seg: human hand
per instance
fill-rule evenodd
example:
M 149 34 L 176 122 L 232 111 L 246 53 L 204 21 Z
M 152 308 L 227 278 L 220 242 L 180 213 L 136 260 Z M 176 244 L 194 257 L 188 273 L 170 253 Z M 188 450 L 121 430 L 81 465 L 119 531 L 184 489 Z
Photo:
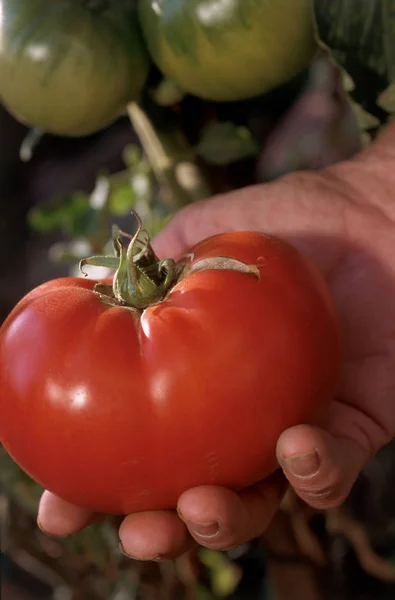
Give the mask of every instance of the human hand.
M 395 412 L 392 405 L 395 397 L 395 184 L 394 177 L 395 154 L 387 152 L 388 145 L 382 144 L 381 150 L 368 151 L 353 161 L 342 163 L 323 172 L 294 174 L 271 184 L 251 187 L 190 206 L 179 213 L 155 241 L 158 254 L 178 257 L 187 249 L 201 239 L 220 232 L 238 230 L 259 230 L 277 235 L 293 244 L 317 265 L 327 280 L 337 307 L 342 331 L 343 361 L 336 396 L 333 400 L 327 420 L 320 428 L 301 425 L 285 431 L 278 440 L 277 457 L 286 477 L 300 497 L 313 507 L 324 509 L 338 505 L 344 500 L 359 473 L 371 456 L 395 434 Z M 126 553 L 140 559 L 176 556 L 186 550 L 193 541 L 214 549 L 222 549 L 241 544 L 261 534 L 278 508 L 284 488 L 281 476 L 277 474 L 238 495 L 221 488 L 206 486 L 187 491 L 179 498 L 178 511 L 137 514 L 126 517 L 120 529 L 120 537 Z M 83 510 L 72 506 L 46 492 L 40 504 L 39 522 L 47 532 L 57 535 L 66 535 L 83 527 L 95 517 Z

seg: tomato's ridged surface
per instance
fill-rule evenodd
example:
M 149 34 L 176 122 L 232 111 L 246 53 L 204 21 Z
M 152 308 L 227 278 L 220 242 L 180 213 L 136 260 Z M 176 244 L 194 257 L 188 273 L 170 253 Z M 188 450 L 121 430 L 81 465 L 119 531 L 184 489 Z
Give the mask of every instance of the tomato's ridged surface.
M 127 102 L 136 98 L 144 85 L 148 72 L 148 59 L 136 15 L 126 8 L 127 2 L 118 3 L 114 0 L 100 3 L 86 2 L 79 0 L 0 0 L 0 96 L 3 103 L 21 121 L 50 133 L 73 136 L 87 135 L 107 126 L 124 111 Z
M 310 421 L 325 407 L 336 386 L 338 359 L 338 335 L 335 315 L 324 284 L 314 269 L 291 247 L 261 234 L 235 233 L 207 240 L 193 250 L 196 259 L 212 256 L 229 256 L 260 267 L 260 277 L 227 271 L 202 271 L 191 275 L 177 285 L 164 302 L 146 309 L 139 318 L 126 308 L 105 306 L 91 290 L 92 282 L 73 279 L 50 282 L 25 298 L 9 317 L 0 330 L 0 437 L 7 450 L 33 478 L 65 499 L 100 512 L 127 513 L 142 510 L 174 507 L 181 492 L 198 484 L 222 484 L 238 490 L 266 476 L 276 468 L 275 447 L 279 435 L 287 426 Z
M 288 81 L 307 67 L 316 49 L 314 35 L 312 0 L 139 0 L 140 17 L 147 44 L 154 60 L 160 69 L 187 91 L 200 97 L 218 101 L 240 100 L 262 94 Z

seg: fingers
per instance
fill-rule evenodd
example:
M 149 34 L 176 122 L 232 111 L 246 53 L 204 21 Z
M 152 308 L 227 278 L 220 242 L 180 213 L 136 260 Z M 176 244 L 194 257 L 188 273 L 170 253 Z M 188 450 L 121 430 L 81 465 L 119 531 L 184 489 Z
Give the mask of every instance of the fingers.
M 134 514 L 126 517 L 120 528 L 120 536 L 121 548 L 124 553 L 132 558 L 143 560 L 152 560 L 162 558 L 168 558 L 180 555 L 189 549 L 192 542 L 185 526 L 175 512 L 159 511 L 155 512 Z M 57 537 L 65 537 L 79 531 L 96 520 L 100 516 L 68 503 L 46 490 L 41 498 L 37 522 L 39 527 L 44 533 Z
M 56 537 L 64 537 L 79 531 L 91 523 L 96 519 L 96 515 L 69 503 L 49 492 L 45 491 L 42 496 L 40 502 L 37 522 L 39 527 L 43 532 Z
M 279 472 L 264 482 L 244 491 L 239 495 L 224 488 L 212 486 L 203 486 L 187 491 L 181 496 L 178 506 L 178 514 L 165 511 L 143 513 L 127 516 L 120 528 L 121 549 L 131 558 L 142 560 L 157 560 L 176 557 L 184 553 L 196 543 L 209 548 L 222 550 L 243 544 L 260 535 L 270 522 L 279 506 L 285 491 L 286 485 L 284 476 Z
M 171 257 L 177 260 L 192 246 L 198 241 L 208 236 L 206 233 L 206 221 L 202 215 L 207 205 L 207 201 L 200 201 L 177 212 L 162 231 L 158 233 L 152 243 L 153 248 L 157 255 L 163 258 L 167 257 Z M 196 215 L 197 222 L 202 222 L 202 226 L 197 228 L 196 235 L 190 236 L 189 225 Z
M 191 545 L 191 539 L 184 524 L 178 517 L 176 512 L 166 511 L 160 511 L 156 512 L 147 512 L 130 515 L 125 519 L 120 528 L 121 549 L 128 557 L 140 560 L 156 560 L 172 558 L 181 555 L 189 549 Z
M 327 509 L 340 505 L 348 495 L 354 483 L 367 460 L 367 455 L 361 446 L 350 438 L 337 437 L 323 430 L 305 425 L 290 428 L 282 434 L 277 444 L 277 456 L 287 478 L 299 496 L 312 507 L 318 509 Z
M 186 525 L 191 535 L 200 545 L 217 550 L 222 550 L 241 545 L 259 536 L 264 530 L 272 519 L 283 497 L 286 486 L 281 474 L 277 473 L 266 481 L 244 491 L 238 495 L 224 488 L 212 486 L 204 486 L 185 492 L 179 500 L 178 509 L 179 515 Z
M 140 560 L 156 560 L 172 558 L 181 555 L 197 543 L 212 549 L 225 549 L 240 545 L 260 535 L 273 517 L 283 497 L 286 486 L 283 474 L 279 472 L 263 482 L 244 491 L 239 495 L 224 488 L 209 486 L 200 487 L 185 492 L 179 500 L 178 513 L 170 511 L 161 511 L 132 514 L 125 518 L 120 528 L 120 548 L 128 557 Z M 38 522 L 41 529 L 48 534 L 60 537 L 75 533 L 93 521 L 97 516 L 64 501 L 49 492 L 44 492 L 40 504 Z
M 223 488 L 212 486 L 204 486 L 187 491 L 179 499 L 178 512 L 164 511 L 142 513 L 130 515 L 125 519 L 120 529 L 121 548 L 128 556 L 142 560 L 150 560 L 175 557 L 190 549 L 192 540 L 203 546 L 216 550 L 222 550 L 243 544 L 261 535 L 274 516 L 285 492 L 284 478 L 280 472 L 239 494 Z M 301 425 L 285 431 L 278 440 L 277 455 L 286 477 L 299 496 L 312 507 L 323 510 L 342 504 L 369 457 L 363 445 L 344 435 L 331 433 L 311 426 Z M 38 522 L 42 530 L 52 535 L 62 537 L 76 532 L 95 520 L 98 516 L 66 502 L 46 491 L 40 502 Z

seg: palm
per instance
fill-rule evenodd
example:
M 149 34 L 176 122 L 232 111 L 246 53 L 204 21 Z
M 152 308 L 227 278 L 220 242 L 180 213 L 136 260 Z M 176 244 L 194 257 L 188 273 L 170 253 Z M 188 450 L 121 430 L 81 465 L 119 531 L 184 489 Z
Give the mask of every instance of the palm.
M 337 398 L 333 405 L 327 428 L 338 436 L 345 436 L 359 444 L 364 454 L 368 456 L 390 439 L 395 429 L 395 416 L 392 409 L 395 387 L 395 329 L 391 324 L 395 323 L 395 257 L 389 266 L 394 233 L 394 223 L 389 216 L 346 195 L 349 190 L 339 187 L 339 183 L 326 176 L 309 174 L 292 176 L 265 188 L 261 186 L 248 189 L 216 199 L 192 210 L 196 212 L 196 219 L 180 220 L 184 231 L 177 230 L 178 220 L 174 222 L 172 239 L 169 234 L 158 242 L 160 251 L 168 250 L 178 253 L 199 239 L 226 230 L 257 229 L 278 235 L 294 244 L 317 265 L 326 277 L 336 304 L 341 324 L 343 348 L 343 363 Z

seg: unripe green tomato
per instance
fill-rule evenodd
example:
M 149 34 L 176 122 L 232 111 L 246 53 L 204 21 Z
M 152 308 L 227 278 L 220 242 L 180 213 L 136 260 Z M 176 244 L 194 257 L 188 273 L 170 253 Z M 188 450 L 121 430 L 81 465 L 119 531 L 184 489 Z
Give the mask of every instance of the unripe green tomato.
M 232 101 L 245 99 L 268 92 L 293 78 L 308 66 L 316 50 L 312 0 L 139 0 L 140 19 L 148 47 L 155 62 L 162 72 L 187 91 L 199 97 L 216 101 Z
M 2 102 L 15 117 L 28 125 L 56 135 L 77 136 L 88 135 L 107 126 L 123 112 L 127 103 L 139 96 L 147 77 L 149 61 L 136 14 L 131 11 L 129 0 L 0 0 L 0 97 Z

